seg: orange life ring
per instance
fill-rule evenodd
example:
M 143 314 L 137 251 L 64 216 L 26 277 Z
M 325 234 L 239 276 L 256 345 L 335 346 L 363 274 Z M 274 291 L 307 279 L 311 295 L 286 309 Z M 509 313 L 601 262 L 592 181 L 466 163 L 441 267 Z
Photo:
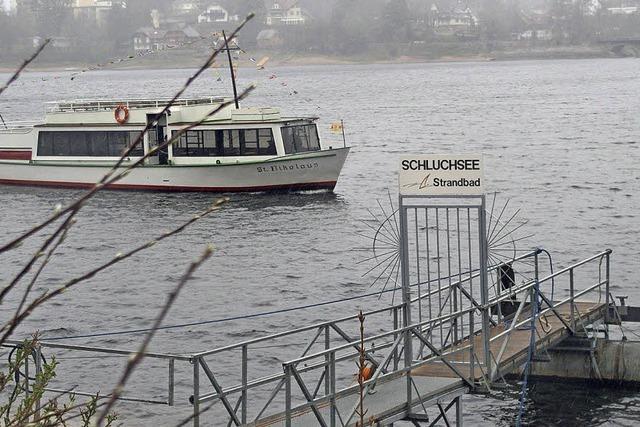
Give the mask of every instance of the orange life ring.
M 114 111 L 115 120 L 121 125 L 127 123 L 129 119 L 129 110 L 127 106 L 123 104 L 119 104 Z

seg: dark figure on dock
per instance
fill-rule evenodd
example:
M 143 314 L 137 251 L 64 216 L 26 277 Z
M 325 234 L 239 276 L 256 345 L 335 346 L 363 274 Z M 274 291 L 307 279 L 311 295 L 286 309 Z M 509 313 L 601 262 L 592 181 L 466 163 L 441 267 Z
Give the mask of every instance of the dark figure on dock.
M 499 275 L 501 284 L 504 291 L 512 287 L 515 283 L 515 273 L 511 264 L 504 264 L 499 267 Z

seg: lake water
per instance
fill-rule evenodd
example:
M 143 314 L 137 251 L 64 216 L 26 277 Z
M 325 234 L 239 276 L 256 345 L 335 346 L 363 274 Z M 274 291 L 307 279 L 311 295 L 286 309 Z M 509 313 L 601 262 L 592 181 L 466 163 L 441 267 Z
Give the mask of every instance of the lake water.
M 182 293 L 165 324 L 189 323 L 287 308 L 370 293 L 366 250 L 367 211 L 396 193 L 397 158 L 405 153 L 484 153 L 488 187 L 529 221 L 525 231 L 536 235 L 521 246 L 542 246 L 550 251 L 559 267 L 612 247 L 612 293 L 629 295 L 632 306 L 640 303 L 636 281 L 640 266 L 640 96 L 640 61 L 636 59 L 601 59 L 437 64 L 321 66 L 240 71 L 239 87 L 256 80 L 260 87 L 246 104 L 278 106 L 289 115 L 317 115 L 325 145 L 341 145 L 341 137 L 328 132 L 331 122 L 344 118 L 348 144 L 354 146 L 334 194 L 233 195 L 226 209 L 199 222 L 185 232 L 92 279 L 35 312 L 19 333 L 20 337 L 37 329 L 50 338 L 148 327 L 187 264 L 210 242 L 219 249 Z M 104 192 L 83 209 L 78 223 L 35 289 L 40 293 L 102 261 L 167 230 L 208 206 L 216 196 L 204 194 L 160 194 Z M 40 119 L 45 101 L 76 98 L 169 97 L 183 84 L 190 70 L 94 71 L 70 81 L 68 73 L 27 73 L 1 97 L 0 112 L 6 121 Z M 580 385 L 535 383 L 525 420 L 533 425 L 637 425 L 640 415 L 640 394 L 625 390 L 591 388 Z M 234 342 L 390 304 L 386 296 L 254 319 L 163 331 L 154 339 L 154 351 L 185 353 L 214 348 Z M 4 242 L 82 193 L 75 191 L 0 186 L 0 215 Z M 491 397 L 465 396 L 465 411 L 468 425 L 513 425 L 516 415 L 519 386 L 515 384 Z M 77 359 L 60 357 L 62 382 L 107 390 L 123 362 L 121 358 Z M 177 413 L 163 407 L 122 405 L 118 408 L 126 425 L 163 425 L 189 414 L 185 394 L 176 397 Z M 159 397 L 165 393 L 166 373 L 155 365 L 132 378 L 132 389 Z M 211 70 L 191 87 L 190 94 L 230 94 L 226 74 Z M 5 282 L 16 273 L 23 259 L 35 249 L 34 241 L 0 257 L 0 281 Z M 71 343 L 134 349 L 141 338 L 140 334 L 67 341 Z M 9 315 L 17 300 L 14 294 L 0 308 L 3 318 Z M 215 360 L 214 371 L 223 373 L 234 360 Z M 177 380 L 179 387 L 187 387 L 189 370 L 187 366 Z M 82 372 L 81 379 L 63 376 L 63 370 Z

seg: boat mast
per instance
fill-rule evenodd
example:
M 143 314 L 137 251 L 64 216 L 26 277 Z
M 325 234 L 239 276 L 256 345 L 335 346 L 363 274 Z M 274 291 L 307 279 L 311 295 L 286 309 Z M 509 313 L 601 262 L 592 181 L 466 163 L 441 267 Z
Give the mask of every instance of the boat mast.
M 225 49 L 227 53 L 230 70 L 234 96 L 234 100 L 236 109 L 239 109 L 239 105 L 238 98 L 237 89 L 234 70 L 233 65 L 230 49 L 225 31 L 223 30 L 222 32 L 225 44 Z

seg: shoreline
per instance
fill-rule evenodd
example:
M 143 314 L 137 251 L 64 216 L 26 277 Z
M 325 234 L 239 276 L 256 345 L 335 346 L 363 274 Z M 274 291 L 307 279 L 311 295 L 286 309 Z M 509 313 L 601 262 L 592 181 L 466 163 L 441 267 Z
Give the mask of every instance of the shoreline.
M 267 64 L 267 68 L 314 66 L 331 65 L 365 65 L 438 63 L 495 62 L 538 60 L 591 59 L 612 59 L 633 57 L 617 55 L 600 47 L 582 46 L 571 46 L 561 48 L 500 50 L 479 54 L 456 54 L 432 56 L 428 55 L 402 55 L 391 58 L 376 57 L 369 55 L 344 57 L 340 56 L 297 54 L 288 54 L 280 52 L 261 51 L 256 54 L 255 58 L 272 57 Z M 84 70 L 91 71 L 107 70 L 116 71 L 155 69 L 189 69 L 199 67 L 206 57 L 201 54 L 191 52 L 189 56 L 182 52 L 164 52 L 163 58 L 156 55 L 141 57 L 123 63 L 98 68 L 94 70 L 86 70 L 96 65 L 79 62 L 47 63 L 37 63 L 28 67 L 24 72 L 76 72 Z M 252 68 L 256 65 L 245 57 L 236 62 L 239 68 Z M 17 69 L 17 65 L 13 66 L 0 65 L 0 73 L 12 73 Z

